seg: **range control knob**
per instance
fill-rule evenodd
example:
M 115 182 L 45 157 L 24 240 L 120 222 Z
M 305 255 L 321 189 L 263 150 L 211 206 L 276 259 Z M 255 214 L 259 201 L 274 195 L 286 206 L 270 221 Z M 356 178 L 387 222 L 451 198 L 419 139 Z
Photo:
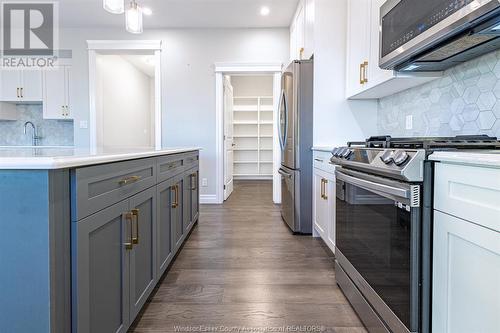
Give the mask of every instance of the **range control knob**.
M 380 157 L 381 160 L 386 164 L 390 164 L 394 162 L 394 151 L 388 150 L 386 150 Z
M 334 148 L 332 152 L 332 154 L 334 157 L 338 157 L 338 154 L 341 148 L 337 148 L 339 147 L 335 148 Z
M 352 150 L 348 148 L 345 148 L 343 152 L 342 157 L 347 159 L 352 153 Z
M 399 152 L 398 150 L 394 156 L 394 161 L 397 166 L 400 166 L 404 164 L 409 158 L 410 157 L 406 151 L 400 150 Z

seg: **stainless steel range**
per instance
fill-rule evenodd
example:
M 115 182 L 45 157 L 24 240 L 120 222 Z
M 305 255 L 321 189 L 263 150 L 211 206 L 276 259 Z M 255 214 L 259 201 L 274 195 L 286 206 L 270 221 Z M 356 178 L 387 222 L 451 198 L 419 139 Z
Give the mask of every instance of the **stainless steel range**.
M 449 138 L 408 138 L 374 137 L 360 143 L 349 143 L 347 147 L 333 149 L 331 162 L 340 166 L 336 171 L 337 185 L 336 210 L 336 257 L 335 268 L 337 282 L 370 332 L 429 332 L 431 307 L 431 250 L 433 171 L 433 162 L 426 159 L 434 150 L 500 147 L 498 139 L 485 136 L 469 136 Z

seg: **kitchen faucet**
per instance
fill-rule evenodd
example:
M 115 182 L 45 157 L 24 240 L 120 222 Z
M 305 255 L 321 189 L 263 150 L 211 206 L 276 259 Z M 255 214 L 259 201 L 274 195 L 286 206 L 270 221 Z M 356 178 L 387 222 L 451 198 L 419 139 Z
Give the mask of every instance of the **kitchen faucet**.
M 32 125 L 31 126 L 33 130 L 32 133 L 32 144 L 33 146 L 37 146 L 38 145 L 38 141 L 42 138 L 37 135 L 37 131 L 36 126 L 30 121 L 28 121 L 24 123 L 24 134 L 26 134 L 26 130 L 28 125 Z

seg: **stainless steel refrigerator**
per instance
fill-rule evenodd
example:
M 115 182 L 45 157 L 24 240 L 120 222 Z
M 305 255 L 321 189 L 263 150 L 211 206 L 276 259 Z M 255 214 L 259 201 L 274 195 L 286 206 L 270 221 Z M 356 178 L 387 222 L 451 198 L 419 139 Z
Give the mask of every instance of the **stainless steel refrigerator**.
M 283 219 L 294 233 L 308 234 L 312 233 L 312 153 L 311 149 L 313 144 L 313 60 L 303 60 L 292 62 L 282 73 L 282 90 L 279 113 L 279 137 L 281 149 L 281 168 L 280 166 L 282 196 L 281 215 Z

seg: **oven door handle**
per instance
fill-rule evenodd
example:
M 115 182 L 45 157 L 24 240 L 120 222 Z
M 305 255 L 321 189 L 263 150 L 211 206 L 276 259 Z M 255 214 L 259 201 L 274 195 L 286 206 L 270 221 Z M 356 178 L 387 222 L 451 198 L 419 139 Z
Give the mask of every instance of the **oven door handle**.
M 337 179 L 341 180 L 347 183 L 358 186 L 367 190 L 377 191 L 375 192 L 383 193 L 397 197 L 407 199 L 411 199 L 411 193 L 410 189 L 400 188 L 371 181 L 347 175 L 337 170 L 336 175 Z

